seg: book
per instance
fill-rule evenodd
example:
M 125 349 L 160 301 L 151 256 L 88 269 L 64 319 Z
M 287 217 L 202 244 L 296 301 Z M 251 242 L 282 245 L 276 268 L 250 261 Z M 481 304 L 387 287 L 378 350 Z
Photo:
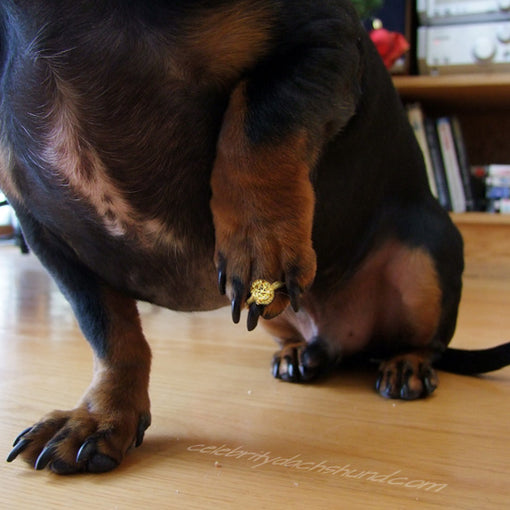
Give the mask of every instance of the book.
M 486 175 L 488 176 L 495 177 L 510 176 L 510 165 L 504 164 L 490 164 L 485 167 Z
M 498 199 L 489 201 L 488 209 L 487 212 L 490 212 L 504 214 L 510 214 L 510 199 L 506 198 L 501 198 L 503 199 Z
M 452 129 L 449 117 L 439 117 L 436 122 L 439 141 L 442 156 L 452 204 L 452 210 L 457 213 L 466 212 L 466 200 L 458 161 L 458 157 L 455 148 Z
M 498 164 L 483 165 L 485 166 L 480 165 L 471 167 L 471 172 L 473 188 L 476 198 L 476 189 L 475 185 L 478 183 L 479 191 L 483 192 L 484 204 L 485 206 L 483 210 L 493 213 L 510 214 L 510 165 Z
M 510 175 L 504 176 L 492 176 L 490 175 L 486 177 L 486 186 L 506 187 L 510 187 Z
M 435 120 L 430 118 L 425 118 L 424 122 L 425 126 L 425 131 L 431 159 L 438 193 L 438 199 L 440 203 L 446 210 L 451 211 L 452 209 L 452 204 L 444 167 Z
M 500 199 L 504 198 L 506 199 L 510 198 L 510 187 L 506 186 L 488 186 L 487 189 L 486 193 L 486 197 L 490 200 Z
M 407 106 L 407 112 L 408 118 L 422 152 L 427 174 L 430 189 L 433 195 L 438 199 L 439 195 L 435 178 L 433 165 L 426 137 L 424 124 L 425 119 L 420 103 L 413 103 L 408 105 Z
M 460 122 L 457 116 L 453 116 L 451 119 L 451 127 L 457 156 L 461 179 L 463 185 L 467 211 L 475 211 L 475 204 L 472 187 L 470 167 L 469 161 L 465 145 Z

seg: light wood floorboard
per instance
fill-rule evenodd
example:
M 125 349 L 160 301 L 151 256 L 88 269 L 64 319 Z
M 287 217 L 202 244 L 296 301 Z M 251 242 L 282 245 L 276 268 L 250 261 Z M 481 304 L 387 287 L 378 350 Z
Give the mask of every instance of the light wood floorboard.
M 131 452 L 121 467 L 110 474 L 60 477 L 46 471 L 36 472 L 19 460 L 11 464 L 0 462 L 0 508 L 187 509 L 407 509 L 411 508 L 494 509 L 510 508 L 510 444 L 509 437 L 510 367 L 484 377 L 464 377 L 440 373 L 440 388 L 430 399 L 408 403 L 381 399 L 373 390 L 375 374 L 348 369 L 316 385 L 292 385 L 273 380 L 268 367 L 275 345 L 260 327 L 252 333 L 230 323 L 228 310 L 197 314 L 178 314 L 143 304 L 143 323 L 154 353 L 151 386 L 153 422 L 142 447 Z M 72 407 L 89 383 L 92 369 L 91 351 L 79 332 L 69 308 L 33 255 L 23 256 L 13 247 L 0 246 L 0 457 L 7 458 L 14 436 L 52 409 Z M 494 345 L 510 339 L 510 255 L 500 254 L 496 264 L 483 257 L 473 257 L 467 268 L 464 293 L 454 345 L 471 348 Z

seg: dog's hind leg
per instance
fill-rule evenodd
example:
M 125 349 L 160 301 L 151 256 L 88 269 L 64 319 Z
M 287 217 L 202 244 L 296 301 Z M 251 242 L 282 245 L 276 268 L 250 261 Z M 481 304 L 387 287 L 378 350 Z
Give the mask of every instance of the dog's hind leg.
M 416 218 L 409 211 L 400 217 L 400 234 L 405 241 L 393 244 L 384 272 L 386 288 L 392 289 L 394 300 L 387 293 L 379 308 L 386 320 L 382 331 L 387 334 L 379 343 L 373 341 L 371 348 L 376 351 L 387 353 L 379 368 L 379 377 L 376 383 L 376 389 L 384 397 L 410 400 L 430 395 L 438 385 L 438 378 L 433 365 L 442 355 L 454 334 L 462 288 L 463 256 L 463 245 L 461 236 L 444 212 L 434 203 L 435 210 L 424 208 Z M 391 331 L 391 325 L 398 325 L 398 330 Z
M 101 472 L 111 470 L 119 464 L 130 447 L 141 444 L 145 430 L 150 424 L 150 405 L 148 393 L 150 362 L 150 349 L 143 335 L 135 301 L 120 294 L 102 283 L 77 260 L 73 252 L 50 233 L 29 215 L 18 209 L 19 218 L 31 247 L 53 276 L 72 306 L 81 328 L 94 350 L 95 360 L 93 381 L 76 408 L 69 411 L 54 411 L 19 436 L 7 461 L 12 461 L 19 455 L 38 469 L 48 466 L 55 472 L 64 474 L 76 472 Z
M 289 310 L 273 321 L 263 323 L 283 347 L 273 358 L 273 376 L 283 380 L 293 382 L 305 382 L 325 373 L 341 358 L 359 354 L 367 359 L 381 359 L 376 389 L 384 397 L 411 400 L 429 395 L 437 387 L 438 379 L 432 365 L 435 359 L 440 356 L 453 334 L 460 290 L 456 272 L 452 270 L 448 275 L 440 274 L 429 250 L 422 246 L 413 246 L 391 238 L 372 251 L 349 279 L 335 287 L 324 289 L 313 288 L 304 296 L 302 309 L 296 314 Z
M 392 251 L 391 257 L 386 264 L 384 273 L 385 283 L 392 293 L 383 292 L 384 301 L 380 306 L 381 321 L 377 333 L 382 332 L 381 350 L 391 353 L 379 366 L 380 374 L 376 384 L 377 391 L 385 397 L 409 400 L 429 395 L 437 386 L 438 381 L 432 363 L 436 351 L 437 335 L 441 318 L 441 305 L 442 291 L 438 275 L 433 262 L 428 252 L 421 248 L 413 248 L 397 245 Z M 377 352 L 379 347 L 375 341 L 373 349 Z

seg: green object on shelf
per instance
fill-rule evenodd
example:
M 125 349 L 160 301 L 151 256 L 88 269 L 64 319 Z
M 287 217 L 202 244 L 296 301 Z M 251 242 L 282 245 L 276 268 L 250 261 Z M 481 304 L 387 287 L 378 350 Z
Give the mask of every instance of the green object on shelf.
M 361 18 L 366 18 L 375 10 L 382 6 L 384 0 L 351 0 L 357 10 Z

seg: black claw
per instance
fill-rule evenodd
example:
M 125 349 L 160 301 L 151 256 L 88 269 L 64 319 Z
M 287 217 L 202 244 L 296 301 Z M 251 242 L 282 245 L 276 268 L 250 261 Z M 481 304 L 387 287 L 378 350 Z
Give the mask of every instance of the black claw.
M 291 304 L 293 310 L 297 313 L 300 307 L 300 300 L 301 290 L 299 286 L 295 281 L 291 281 L 287 286 L 287 289 Z
M 401 386 L 400 391 L 400 398 L 403 400 L 411 400 L 417 397 L 412 393 L 411 392 L 409 387 L 407 383 L 405 383 Z
M 382 372 L 376 384 L 376 387 L 381 396 L 388 398 L 397 398 L 393 393 L 393 386 L 391 382 L 393 376 L 392 371 L 388 370 L 389 371 Z M 381 386 L 383 386 L 382 391 Z
M 284 357 L 287 367 L 287 373 L 281 378 L 289 382 L 299 382 L 300 378 L 299 363 L 297 350 L 293 348 L 292 356 L 286 356 Z
M 380 392 L 381 385 L 383 378 L 383 372 L 379 370 L 377 378 L 375 385 L 375 388 L 377 392 Z
M 295 368 L 294 363 L 291 357 L 289 356 L 285 356 L 285 360 L 287 365 L 287 376 L 290 381 L 294 380 L 295 372 Z
M 428 375 L 423 378 L 424 392 L 424 396 L 427 396 L 431 394 L 435 391 L 436 387 L 436 386 L 431 380 L 429 376 Z
M 412 369 L 403 367 L 400 376 L 399 380 L 400 390 L 400 398 L 403 400 L 411 400 L 416 398 L 415 392 L 412 392 L 409 385 L 409 381 L 413 374 Z
M 301 380 L 300 374 L 299 357 L 297 349 L 292 349 L 291 354 L 282 357 L 280 353 L 274 355 L 272 363 L 272 371 L 275 378 L 288 382 L 300 382 Z M 279 370 L 281 369 L 282 359 L 284 362 L 284 367 L 282 372 Z
M 241 309 L 240 302 L 238 299 L 234 298 L 232 301 L 232 306 L 231 304 L 232 312 L 232 319 L 235 324 L 238 324 L 240 320 Z
M 32 441 L 29 439 L 24 439 L 18 438 L 16 439 L 14 447 L 7 458 L 7 462 L 11 462 L 15 460 L 19 454 L 21 454 L 28 446 Z
M 49 445 L 42 450 L 35 463 L 35 469 L 39 471 L 45 468 L 49 463 L 51 461 L 55 451 L 54 445 Z
M 280 357 L 277 353 L 273 358 L 272 365 L 272 374 L 274 378 L 280 378 L 279 370 L 280 366 Z
M 12 446 L 15 447 L 22 438 L 34 428 L 32 427 L 28 427 L 18 435 L 14 441 Z
M 135 447 L 139 447 L 142 444 L 144 437 L 146 429 L 150 426 L 151 422 L 151 418 L 150 414 L 146 414 L 141 417 L 137 428 L 136 438 L 135 443 Z
M 97 443 L 96 438 L 90 437 L 83 443 L 78 452 L 76 458 L 76 463 L 80 463 L 88 461 L 92 454 L 97 451 Z
M 219 291 L 221 295 L 225 295 L 226 293 L 226 261 L 223 255 L 220 254 L 218 257 L 218 285 Z
M 242 302 L 243 301 L 244 287 L 242 283 L 238 278 L 234 278 L 232 282 L 233 293 L 232 306 L 232 319 L 235 324 L 239 323 L 240 319 Z
M 259 306 L 255 303 L 252 303 L 249 309 L 247 323 L 247 327 L 248 331 L 251 331 L 255 329 L 258 323 L 258 320 L 263 311 L 263 307 Z

